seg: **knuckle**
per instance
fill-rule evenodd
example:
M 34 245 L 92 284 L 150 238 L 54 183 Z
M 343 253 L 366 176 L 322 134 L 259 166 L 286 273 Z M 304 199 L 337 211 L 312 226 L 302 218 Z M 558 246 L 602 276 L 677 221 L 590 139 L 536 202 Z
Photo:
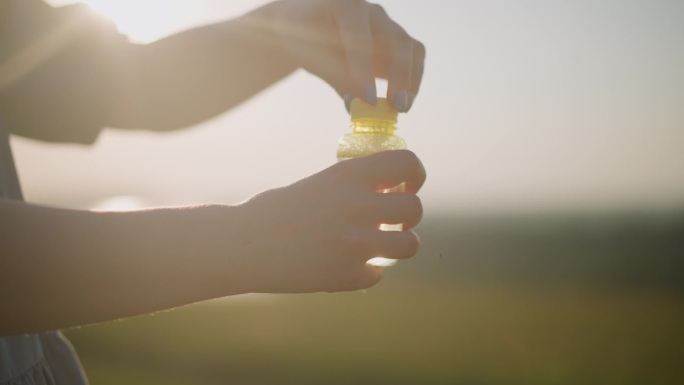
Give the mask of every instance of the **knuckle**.
M 418 157 L 413 151 L 409 150 L 398 150 L 401 151 L 400 155 L 402 159 L 411 170 L 419 168 L 421 165 L 421 163 Z
M 387 17 L 387 13 L 384 8 L 384 7 L 378 4 L 372 3 L 370 3 L 371 8 L 372 12 L 376 13 L 378 15 L 385 17 Z
M 408 175 L 420 175 L 421 171 L 423 168 L 422 163 L 416 154 L 410 150 L 404 149 L 400 149 L 402 150 L 387 151 L 387 159 L 395 166 L 397 170 L 400 170 Z
M 353 9 L 357 9 L 361 6 L 365 4 L 367 2 L 364 0 L 333 0 L 332 3 L 333 9 L 337 10 L 338 11 L 343 10 L 347 10 L 351 8 Z
M 414 55 L 420 57 L 425 57 L 426 53 L 426 49 L 425 45 L 421 42 L 417 40 L 413 40 L 413 47 Z
M 364 254 L 369 247 L 369 238 L 367 234 L 358 228 L 354 228 L 349 230 L 343 238 L 344 248 L 351 253 L 357 255 Z
M 398 24 L 394 23 L 395 27 L 394 29 L 394 33 L 397 39 L 400 40 L 403 47 L 406 47 L 406 49 L 410 49 L 411 42 L 412 38 L 411 37 L 405 29 Z
M 394 47 L 396 51 L 405 51 L 410 49 L 412 42 L 412 38 L 404 28 L 396 22 L 392 20 L 387 16 L 385 16 L 387 19 L 384 26 L 385 32 L 389 41 L 390 45 Z
M 418 223 L 422 217 L 423 213 L 423 208 L 422 203 L 420 199 L 417 195 L 409 195 L 409 200 L 410 210 L 413 222 Z
M 407 257 L 411 257 L 415 256 L 418 252 L 420 248 L 420 239 L 417 234 L 411 231 L 407 233 L 411 235 L 409 236 L 407 240 L 405 249 L 407 256 Z
M 363 218 L 372 217 L 375 210 L 377 212 L 378 206 L 372 199 L 362 198 L 360 199 L 356 199 L 349 205 L 348 210 L 348 215 L 352 218 L 359 220 Z

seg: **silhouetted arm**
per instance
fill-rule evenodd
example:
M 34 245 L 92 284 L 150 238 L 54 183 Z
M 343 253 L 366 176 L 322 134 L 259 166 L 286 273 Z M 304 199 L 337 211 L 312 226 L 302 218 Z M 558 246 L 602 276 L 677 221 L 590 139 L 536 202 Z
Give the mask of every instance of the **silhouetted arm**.
M 375 77 L 388 78 L 387 97 L 399 112 L 409 111 L 419 89 L 422 77 L 425 48 L 390 18 L 380 6 L 357 0 L 285 1 L 274 2 L 238 18 L 180 33 L 149 45 L 135 47 L 120 59 L 121 86 L 109 124 L 119 127 L 143 127 L 159 129 L 181 128 L 229 109 L 301 67 L 328 82 L 347 103 L 354 97 L 360 97 L 375 105 Z
M 90 143 L 95 140 L 102 128 L 109 127 L 161 130 L 180 129 L 199 122 L 229 109 L 291 73 L 298 67 L 279 47 L 270 29 L 256 22 L 268 13 L 268 6 L 243 17 L 186 31 L 146 45 L 134 44 L 118 32 L 115 25 L 81 4 L 53 8 L 38 0 L 15 3 L 13 16 L 22 22 L 11 23 L 0 37 L 0 67 L 0 114 L 12 133 L 46 141 Z
M 378 6 L 357 0 L 278 1 L 255 10 L 241 17 L 185 31 L 146 45 L 133 44 L 117 32 L 115 26 L 79 4 L 55 9 L 33 0 L 20 3 L 27 13 L 43 15 L 19 24 L 22 28 L 2 36 L 19 46 L 0 65 L 0 112 L 12 133 L 47 141 L 91 143 L 103 127 L 134 128 L 156 130 L 175 130 L 200 122 L 232 108 L 300 68 L 310 72 L 330 84 L 346 102 L 358 96 L 374 104 L 376 76 L 388 79 L 388 98 L 400 112 L 408 111 L 421 85 L 425 47 L 410 36 Z
M 185 31 L 146 45 L 132 45 L 121 51 L 121 56 L 117 58 L 118 89 L 107 125 L 124 128 L 143 128 L 157 130 L 181 129 L 226 111 L 263 90 L 299 68 L 296 62 L 280 48 L 278 42 L 267 21 L 271 8 L 267 6 L 242 17 Z
M 245 290 L 235 273 L 240 271 L 231 256 L 240 254 L 240 238 L 237 231 L 239 220 L 234 208 L 220 206 L 153 210 L 122 213 L 101 213 L 53 208 L 0 199 L 0 242 L 2 249 L 0 266 L 0 335 L 16 334 L 70 327 L 150 312 L 219 296 L 239 293 Z M 231 251 L 218 248 L 223 233 Z

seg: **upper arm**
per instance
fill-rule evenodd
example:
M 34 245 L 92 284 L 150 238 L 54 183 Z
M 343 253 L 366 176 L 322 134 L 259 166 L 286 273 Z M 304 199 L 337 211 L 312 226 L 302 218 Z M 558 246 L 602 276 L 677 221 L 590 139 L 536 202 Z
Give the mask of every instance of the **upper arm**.
M 0 76 L 0 113 L 13 134 L 49 141 L 87 143 L 92 143 L 109 120 L 109 116 L 120 97 L 123 71 L 136 48 L 126 37 L 118 32 L 114 24 L 98 15 L 85 5 L 78 4 L 57 8 L 53 8 L 39 1 L 31 0 L 4 0 L 10 12 L 0 17 L 9 31 L 0 34 Z

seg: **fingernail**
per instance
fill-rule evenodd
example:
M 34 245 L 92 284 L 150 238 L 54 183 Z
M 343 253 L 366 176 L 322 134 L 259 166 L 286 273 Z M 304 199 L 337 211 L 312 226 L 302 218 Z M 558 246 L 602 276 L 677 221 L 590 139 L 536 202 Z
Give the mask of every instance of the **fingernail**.
M 394 101 L 394 105 L 395 109 L 399 112 L 406 112 L 408 109 L 408 95 L 406 91 L 404 90 L 400 90 L 395 94 Z
M 366 86 L 365 91 L 366 97 L 366 101 L 370 104 L 374 106 L 377 104 L 377 93 L 374 85 L 370 84 Z
M 411 109 L 416 96 L 415 94 L 411 93 L 409 93 L 408 96 L 408 105 L 406 110 L 407 112 Z
M 345 102 L 345 107 L 348 113 L 350 113 L 350 110 L 352 98 L 351 94 L 346 94 L 343 96 L 344 104 Z

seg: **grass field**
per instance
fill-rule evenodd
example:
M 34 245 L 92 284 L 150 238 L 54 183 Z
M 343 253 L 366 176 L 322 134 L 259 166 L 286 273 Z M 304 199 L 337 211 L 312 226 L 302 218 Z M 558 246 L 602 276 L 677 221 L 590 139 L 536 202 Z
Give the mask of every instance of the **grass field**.
M 682 277 L 678 256 L 679 221 L 664 223 L 660 220 L 636 226 L 617 221 L 619 231 L 591 221 L 590 231 L 572 221 L 560 226 L 554 219 L 555 227 L 528 221 L 522 228 L 499 221 L 469 225 L 431 221 L 421 229 L 425 247 L 418 258 L 390 269 L 381 285 L 365 292 L 352 293 L 246 297 L 202 303 L 151 316 L 146 316 L 73 330 L 66 333 L 78 350 L 93 385 L 132 384 L 462 384 L 684 384 L 684 296 L 672 275 Z M 623 248 L 625 232 L 642 236 L 639 246 Z M 654 254 L 641 256 L 659 267 L 655 268 L 633 256 L 634 250 Z M 536 259 L 541 266 L 534 269 L 523 268 Z M 571 263 L 573 249 L 581 269 Z M 557 259 L 546 254 L 557 248 Z M 493 228 L 491 223 L 505 223 Z

